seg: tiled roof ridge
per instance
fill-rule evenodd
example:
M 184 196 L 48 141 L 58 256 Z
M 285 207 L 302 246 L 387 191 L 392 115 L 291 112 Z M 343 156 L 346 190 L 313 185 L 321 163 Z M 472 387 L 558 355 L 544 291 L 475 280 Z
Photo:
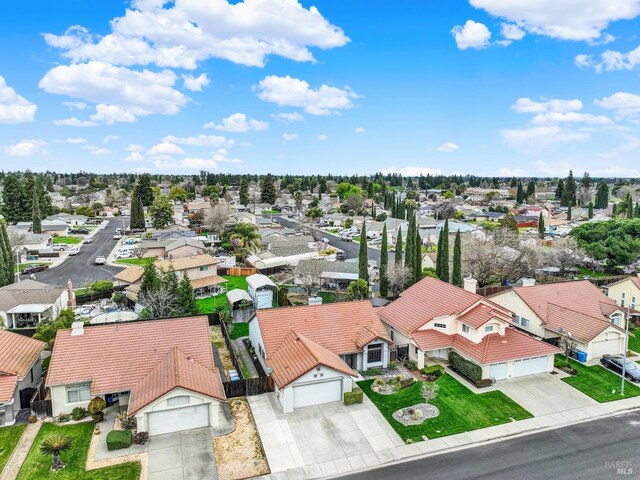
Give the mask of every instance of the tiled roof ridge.
M 552 306 L 559 308 L 563 310 L 567 310 L 574 313 L 597 320 L 601 322 L 608 323 L 612 323 L 602 318 L 595 316 L 570 308 L 562 306 L 552 302 L 548 302 L 547 305 L 547 317 L 549 313 L 549 308 Z M 546 322 L 542 321 L 544 322 L 542 323 L 548 323 Z M 606 303 L 604 302 L 599 302 L 602 303 Z

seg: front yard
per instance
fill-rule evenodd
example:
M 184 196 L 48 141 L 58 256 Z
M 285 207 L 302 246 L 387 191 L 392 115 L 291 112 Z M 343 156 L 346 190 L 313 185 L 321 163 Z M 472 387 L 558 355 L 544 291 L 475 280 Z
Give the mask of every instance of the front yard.
M 93 433 L 94 423 L 81 423 L 73 425 L 59 426 L 49 423 L 45 423 L 40 430 L 18 475 L 18 480 L 48 479 L 65 480 L 138 480 L 141 467 L 138 462 L 131 462 L 89 471 L 85 471 L 88 449 Z M 61 460 L 65 465 L 64 469 L 54 472 L 50 470 L 52 463 L 52 458 L 39 452 L 39 447 L 43 439 L 52 434 L 64 434 L 69 436 L 74 440 L 70 450 L 61 453 Z
M 625 394 L 623 398 L 620 394 L 621 377 L 599 365 L 587 366 L 571 359 L 570 360 L 570 366 L 578 371 L 577 375 L 564 378 L 562 380 L 600 403 L 607 402 L 640 395 L 640 388 L 627 381 L 625 384 Z M 555 356 L 555 365 L 557 368 L 564 365 L 564 357 L 560 356 Z
M 119 259 L 115 260 L 115 263 L 130 266 L 144 266 L 157 260 L 157 257 L 144 257 L 140 259 L 138 258 L 129 258 Z
M 53 237 L 53 244 L 80 244 L 83 238 L 71 236 L 59 236 L 57 237 Z
M 225 312 L 229 311 L 226 294 L 221 294 L 213 297 L 198 299 L 197 303 L 201 314 L 205 314 L 217 312 Z M 234 289 L 241 289 L 247 292 L 248 286 L 245 276 L 230 276 L 223 276 L 228 282 L 224 284 L 228 292 Z
M 422 381 L 390 395 L 384 395 L 373 392 L 371 388 L 372 379 L 357 383 L 380 411 L 394 429 L 403 440 L 414 442 L 423 440 L 423 436 L 432 439 L 506 423 L 511 421 L 532 418 L 531 414 L 500 391 L 494 391 L 478 394 L 474 393 L 451 376 L 446 374 L 438 379 L 439 391 L 436 398 L 430 402 L 440 410 L 439 416 L 425 420 L 421 425 L 405 426 L 395 420 L 392 416 L 394 412 L 425 402 L 421 393 Z
M 628 349 L 640 354 L 640 328 L 630 326 L 630 333 L 634 333 L 635 337 L 630 335 L 628 339 Z
M 27 425 L 15 425 L 0 428 L 0 472 L 1 472 L 16 446 L 19 440 Z

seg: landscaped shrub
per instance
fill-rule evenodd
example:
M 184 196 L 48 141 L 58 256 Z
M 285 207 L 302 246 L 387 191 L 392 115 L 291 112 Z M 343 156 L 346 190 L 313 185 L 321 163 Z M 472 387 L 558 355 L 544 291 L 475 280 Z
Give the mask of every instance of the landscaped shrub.
M 78 421 L 86 417 L 88 412 L 85 408 L 81 407 L 76 407 L 72 410 L 71 414 L 71 418 L 75 421 Z
M 399 385 L 399 390 L 401 390 L 411 386 L 416 383 L 416 379 L 412 377 L 408 378 L 407 378 L 400 380 Z
M 147 443 L 149 438 L 149 436 L 148 432 L 136 432 L 133 436 L 133 443 L 137 445 L 143 445 Z
M 135 430 L 137 426 L 137 421 L 134 415 L 128 416 L 125 410 L 122 412 L 118 413 L 117 417 L 123 429 L 128 430 Z
M 389 364 L 389 369 L 394 370 L 396 369 L 396 365 L 395 361 L 390 361 Z
M 417 368 L 417 364 L 415 361 L 408 359 L 407 358 L 404 362 L 404 366 L 409 370 L 416 370 Z
M 422 373 L 428 376 L 438 378 L 444 374 L 445 372 L 444 368 L 440 365 L 436 364 L 436 365 L 429 366 L 422 369 Z
M 359 388 L 354 388 L 352 392 L 345 392 L 343 401 L 345 405 L 349 405 L 358 404 L 362 403 L 363 399 L 363 391 Z
M 120 449 L 127 448 L 132 444 L 133 439 L 132 434 L 130 430 L 113 430 L 107 434 L 107 440 L 106 438 L 107 447 L 109 451 Z
M 412 419 L 418 421 L 416 420 L 420 420 L 424 415 L 423 411 L 418 409 L 417 411 L 416 409 L 412 415 Z
M 379 387 L 381 387 L 386 385 L 386 383 L 383 379 L 379 378 L 376 378 L 373 382 L 372 386 Z
M 481 388 L 486 387 L 492 385 L 493 381 L 490 379 L 482 379 L 475 382 L 476 387 Z
M 113 282 L 111 282 L 107 280 L 100 280 L 95 282 L 91 285 L 91 289 L 95 292 L 99 292 L 106 291 L 113 289 Z
M 482 370 L 480 366 L 475 363 L 465 359 L 456 352 L 449 352 L 449 360 L 450 364 L 453 369 L 473 382 L 481 381 L 482 374 Z
M 106 407 L 106 403 L 104 399 L 100 397 L 94 397 L 89 403 L 87 409 L 92 415 L 93 421 L 97 423 L 102 421 L 104 416 L 103 411 Z

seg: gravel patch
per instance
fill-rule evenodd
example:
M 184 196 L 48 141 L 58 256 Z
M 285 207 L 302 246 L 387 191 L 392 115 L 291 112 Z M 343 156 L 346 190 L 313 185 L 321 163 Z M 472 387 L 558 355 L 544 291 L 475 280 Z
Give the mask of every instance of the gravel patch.
M 438 408 L 433 405 L 425 403 L 421 403 L 397 411 L 392 414 L 393 418 L 404 426 L 410 426 L 422 424 L 426 419 L 437 417 L 440 413 Z M 408 414 L 410 409 L 417 411 L 422 411 L 423 416 L 420 418 L 415 418 L 412 414 Z

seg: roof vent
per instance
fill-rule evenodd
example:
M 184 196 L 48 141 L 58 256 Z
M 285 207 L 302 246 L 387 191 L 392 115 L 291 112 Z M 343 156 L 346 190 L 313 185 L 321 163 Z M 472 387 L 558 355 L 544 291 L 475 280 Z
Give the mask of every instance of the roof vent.
M 71 326 L 72 327 L 71 336 L 79 336 L 83 335 L 84 331 L 84 323 L 80 321 L 76 322 L 73 322 Z

